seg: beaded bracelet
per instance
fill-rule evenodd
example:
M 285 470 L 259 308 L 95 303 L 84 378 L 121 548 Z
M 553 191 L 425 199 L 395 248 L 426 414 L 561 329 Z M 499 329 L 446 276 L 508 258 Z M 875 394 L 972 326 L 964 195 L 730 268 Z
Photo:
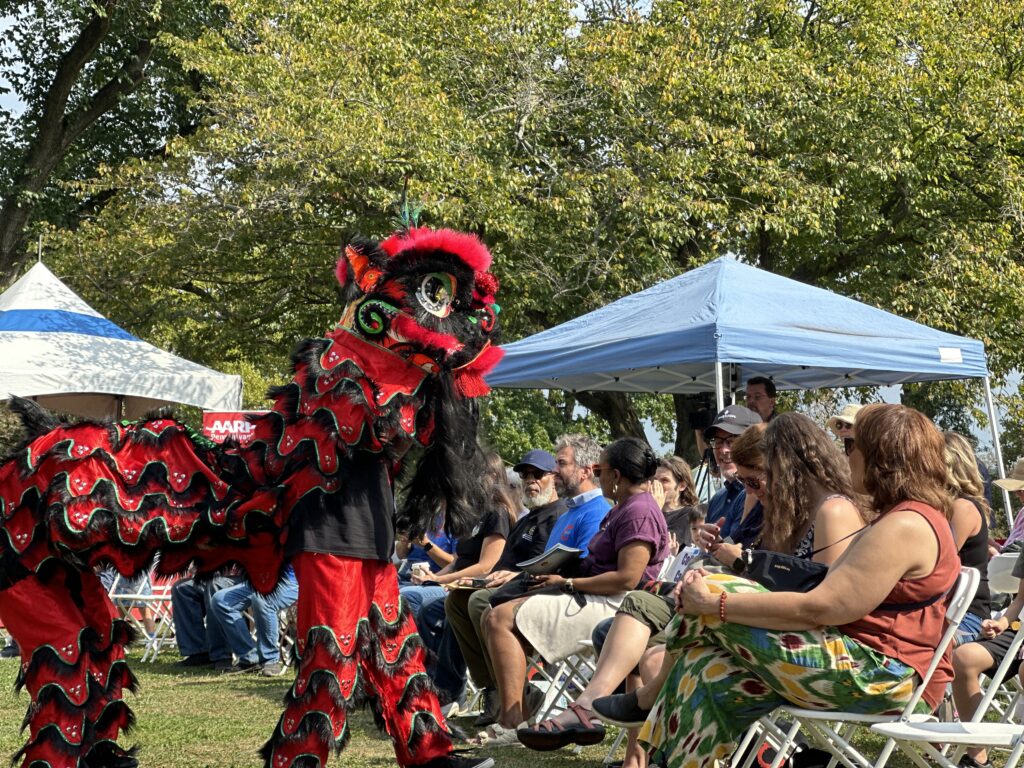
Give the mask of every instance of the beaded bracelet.
M 727 593 L 724 591 L 720 593 L 719 604 L 719 617 L 722 622 L 726 622 L 726 609 L 725 611 Z

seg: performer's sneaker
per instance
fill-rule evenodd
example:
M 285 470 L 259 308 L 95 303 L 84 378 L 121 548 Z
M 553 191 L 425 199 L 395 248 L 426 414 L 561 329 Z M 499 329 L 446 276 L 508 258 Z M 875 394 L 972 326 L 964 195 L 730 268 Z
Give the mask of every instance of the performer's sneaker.
M 457 750 L 445 756 L 434 758 L 433 760 L 410 767 L 413 768 L 493 768 L 494 764 L 493 758 L 487 757 L 467 757 L 464 752 Z

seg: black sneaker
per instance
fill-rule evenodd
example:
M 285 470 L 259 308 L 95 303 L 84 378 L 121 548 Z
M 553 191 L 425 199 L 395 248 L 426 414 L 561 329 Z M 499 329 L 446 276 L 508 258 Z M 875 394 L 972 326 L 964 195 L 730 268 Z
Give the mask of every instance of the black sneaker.
M 191 667 L 208 666 L 212 663 L 209 654 L 205 652 L 200 653 L 185 657 L 179 661 L 174 663 L 176 667 Z
M 965 754 L 960 759 L 958 763 L 959 768 L 992 768 L 992 764 L 990 760 L 983 763 L 980 763 L 975 759 L 969 755 Z
M 261 665 L 256 661 L 248 661 L 243 659 L 225 669 L 218 670 L 223 674 L 234 674 L 257 673 L 261 671 Z
M 595 699 L 592 703 L 591 710 L 604 722 L 626 728 L 643 726 L 650 711 L 641 708 L 638 703 L 636 691 L 632 691 L 624 694 L 615 694 Z
M 493 768 L 494 764 L 493 758 L 487 757 L 468 757 L 463 753 L 459 751 L 454 751 L 448 755 L 436 758 L 426 763 L 418 764 L 409 768 Z
M 20 658 L 20 649 L 16 642 L 9 643 L 0 650 L 0 658 Z

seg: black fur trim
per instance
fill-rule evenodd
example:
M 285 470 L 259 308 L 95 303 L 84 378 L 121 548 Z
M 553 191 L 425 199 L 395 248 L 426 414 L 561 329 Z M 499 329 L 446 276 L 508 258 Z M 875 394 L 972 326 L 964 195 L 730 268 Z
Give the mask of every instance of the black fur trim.
M 342 651 L 334 634 L 330 629 L 320 626 L 315 626 L 308 630 L 306 636 L 306 652 L 309 652 L 315 646 L 321 647 L 327 650 L 333 660 L 339 663 L 351 657 L 345 655 Z
M 60 421 L 52 414 L 34 401 L 17 396 L 11 395 L 8 406 L 11 411 L 20 417 L 28 442 L 47 433 L 60 426 Z
M 55 724 L 49 724 L 40 729 L 35 738 L 28 742 L 12 756 L 11 761 L 12 766 L 18 762 L 33 747 L 43 742 L 48 742 L 58 751 L 72 758 L 76 757 L 80 751 L 80 745 L 69 743 L 64 737 L 59 727 Z
M 439 733 L 451 734 L 434 717 L 430 712 L 419 711 L 412 714 L 412 723 L 411 732 L 408 741 L 408 747 L 410 752 L 415 753 L 421 741 L 429 735 Z
M 408 635 L 402 642 L 402 646 L 395 661 L 389 662 L 381 649 L 381 643 L 396 639 L 403 622 L 401 618 L 393 626 L 386 623 L 375 604 L 371 604 L 369 628 L 360 627 L 357 641 L 361 658 L 371 661 L 377 668 L 389 673 L 408 664 L 415 653 L 424 647 L 421 638 L 415 633 Z
M 136 722 L 135 714 L 124 700 L 114 700 L 105 706 L 100 715 L 91 726 L 95 732 L 102 731 L 109 727 L 115 722 L 120 720 L 122 715 L 126 715 L 126 724 L 121 730 L 126 734 L 130 732 L 134 729 Z
M 406 711 L 412 708 L 411 702 L 415 697 L 426 694 L 433 694 L 436 698 L 437 694 L 436 689 L 432 681 L 425 671 L 411 676 L 404 690 L 398 706 L 398 711 Z
M 327 747 L 328 752 L 340 753 L 348 743 L 350 736 L 350 729 L 347 722 L 339 739 L 335 739 L 332 724 L 326 714 L 316 711 L 305 713 L 293 734 L 285 736 L 281 724 L 285 716 L 279 722 L 272 737 L 263 746 L 259 752 L 264 761 L 265 768 L 280 768 L 271 765 L 274 749 L 292 743 L 301 743 L 307 736 L 312 735 Z M 303 766 L 318 766 L 319 761 L 307 762 L 313 758 L 301 757 L 291 764 L 290 768 L 299 768 Z
M 94 744 L 81 763 L 80 768 L 137 768 L 139 761 L 135 758 L 139 747 L 133 747 L 127 750 L 122 748 L 114 742 L 107 740 L 103 740 Z
M 294 686 L 290 687 L 283 698 L 286 706 L 297 704 L 301 705 L 312 701 L 321 690 L 326 689 L 334 705 L 352 712 L 359 703 L 361 682 L 358 676 L 353 687 L 352 694 L 347 700 L 342 693 L 336 676 L 327 670 L 316 670 L 309 674 L 308 681 L 304 693 L 300 696 L 294 695 Z
M 473 402 L 459 396 L 449 376 L 436 379 L 436 399 L 431 410 L 435 416 L 432 444 L 421 452 L 413 474 L 405 489 L 405 500 L 399 515 L 398 530 L 409 530 L 411 538 L 433 529 L 440 510 L 444 515 L 444 529 L 455 538 L 467 538 L 477 524 L 483 511 L 491 507 L 488 488 L 480 480 L 487 475 L 486 457 L 477 439 L 477 414 Z

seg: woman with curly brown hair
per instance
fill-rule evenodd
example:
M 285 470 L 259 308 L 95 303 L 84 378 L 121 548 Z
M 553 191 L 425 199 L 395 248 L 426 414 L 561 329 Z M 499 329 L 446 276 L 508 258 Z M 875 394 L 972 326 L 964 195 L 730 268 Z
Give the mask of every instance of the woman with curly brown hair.
M 870 405 L 858 415 L 855 443 L 849 458 L 853 489 L 869 496 L 877 516 L 830 567 L 824 580 L 809 592 L 770 592 L 747 579 L 689 571 L 678 596 L 677 615 L 666 631 L 674 664 L 638 692 L 594 700 L 592 710 L 606 721 L 629 726 L 646 721 L 639 737 L 667 768 L 705 768 L 733 752 L 737 738 L 760 717 L 789 702 L 799 707 L 873 714 L 899 711 L 909 700 L 928 667 L 945 626 L 946 597 L 958 578 L 960 565 L 949 522 L 952 511 L 941 434 L 923 414 L 900 405 Z M 921 709 L 934 709 L 953 674 L 948 656 L 940 663 L 923 694 Z M 800 540 L 804 533 L 795 527 L 786 534 L 787 540 Z
M 756 536 L 758 549 L 780 552 L 830 565 L 850 544 L 852 535 L 864 527 L 865 519 L 852 486 L 848 461 L 825 432 L 806 416 L 798 413 L 782 413 L 759 431 L 752 427 L 734 443 L 732 454 L 737 467 L 737 477 L 745 486 L 749 499 L 755 499 L 762 509 L 752 509 L 748 517 L 759 519 L 760 529 Z M 734 544 L 717 543 L 710 548 L 717 560 L 741 573 L 745 568 L 745 549 Z

